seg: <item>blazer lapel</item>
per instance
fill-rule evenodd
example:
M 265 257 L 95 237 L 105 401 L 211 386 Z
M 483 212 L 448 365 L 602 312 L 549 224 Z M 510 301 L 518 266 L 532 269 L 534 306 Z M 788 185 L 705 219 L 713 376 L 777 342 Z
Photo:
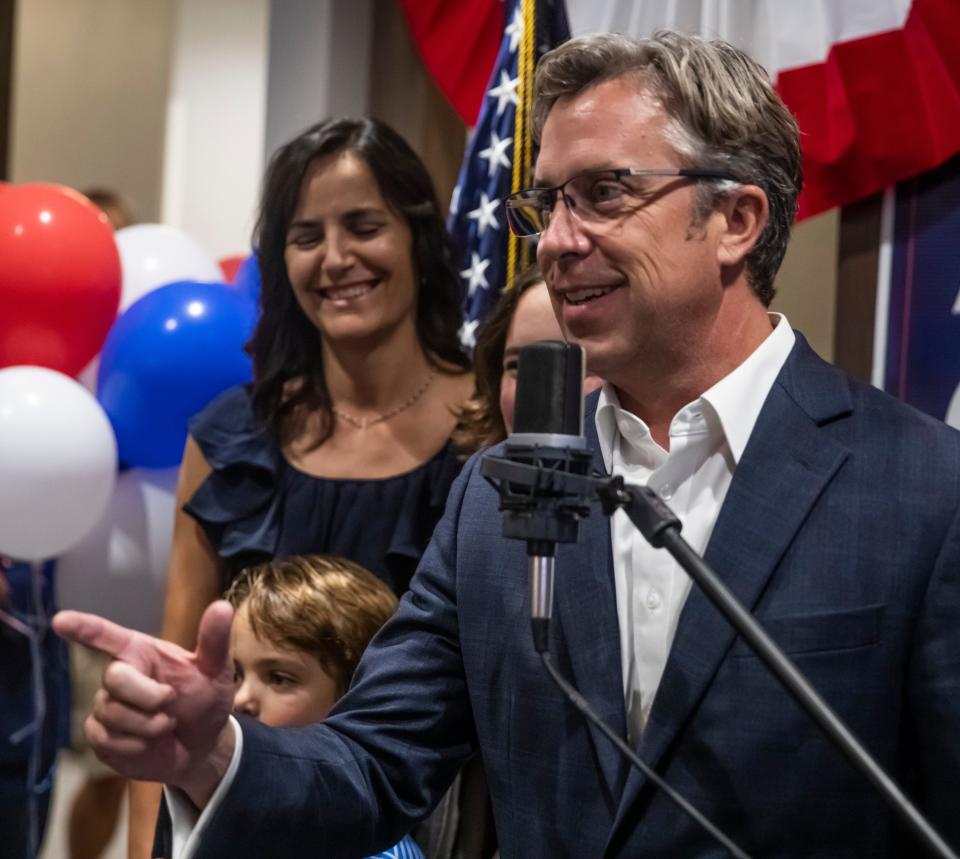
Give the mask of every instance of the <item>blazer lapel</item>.
M 589 518 L 581 523 L 580 542 L 572 547 L 558 547 L 555 593 L 556 641 L 561 641 L 569 659 L 574 684 L 600 716 L 603 721 L 624 737 L 626 724 L 618 621 L 610 539 L 610 523 L 595 504 Z M 606 784 L 611 810 L 616 808 L 626 775 L 626 764 L 607 738 L 589 722 L 588 728 L 596 759 Z M 599 447 L 594 419 L 597 397 L 589 397 L 585 417 L 585 434 L 594 456 L 594 470 L 600 474 L 606 471 Z
M 852 410 L 846 379 L 837 371 L 820 360 L 797 334 L 798 341 L 767 398 L 733 478 L 705 554 L 706 561 L 748 610 L 753 610 L 778 563 L 802 525 L 808 513 L 848 455 L 848 450 L 825 436 L 818 425 Z M 693 714 L 735 637 L 734 630 L 694 583 L 682 612 L 665 670 L 638 752 L 645 762 L 654 767 Z M 630 770 L 611 839 L 648 780 L 638 772 Z

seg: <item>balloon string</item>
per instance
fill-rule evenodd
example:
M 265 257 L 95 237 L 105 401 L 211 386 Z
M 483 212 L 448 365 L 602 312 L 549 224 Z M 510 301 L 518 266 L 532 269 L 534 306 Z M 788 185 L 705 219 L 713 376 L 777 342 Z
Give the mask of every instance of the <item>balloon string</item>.
M 26 616 L 26 623 L 12 614 L 0 609 L 0 620 L 28 639 L 31 661 L 33 708 L 33 720 L 10 735 L 9 740 L 15 746 L 28 737 L 32 736 L 27 773 L 28 835 L 29 855 L 34 857 L 38 853 L 40 829 L 38 787 L 43 787 L 39 783 L 40 767 L 42 756 L 43 726 L 46 715 L 46 697 L 43 679 L 44 667 L 41 646 L 42 639 L 49 627 L 49 618 L 44 607 L 42 595 L 42 562 L 30 564 L 33 605 L 33 613 Z
M 0 608 L 0 621 L 1 621 L 19 633 L 29 638 L 33 635 L 32 629 L 21 621 L 15 616 L 8 613 Z

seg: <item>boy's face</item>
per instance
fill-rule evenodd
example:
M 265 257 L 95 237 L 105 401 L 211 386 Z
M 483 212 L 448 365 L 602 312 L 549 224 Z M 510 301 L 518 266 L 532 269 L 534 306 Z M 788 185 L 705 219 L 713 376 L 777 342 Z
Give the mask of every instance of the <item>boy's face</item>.
M 231 650 L 237 686 L 234 701 L 234 711 L 252 716 L 267 725 L 278 727 L 302 726 L 322 720 L 337 701 L 337 683 L 324 669 L 316 657 L 301 650 L 281 648 L 256 636 L 250 627 L 246 605 L 241 605 L 234 619 L 231 632 Z

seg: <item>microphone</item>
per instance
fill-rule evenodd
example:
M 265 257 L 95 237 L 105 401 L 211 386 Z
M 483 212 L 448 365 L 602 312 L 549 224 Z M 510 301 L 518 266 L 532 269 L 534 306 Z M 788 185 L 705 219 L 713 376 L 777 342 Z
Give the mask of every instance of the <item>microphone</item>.
M 540 653 L 547 650 L 549 622 L 552 616 L 556 544 L 577 542 L 579 535 L 579 519 L 589 515 L 590 482 L 568 478 L 588 475 L 593 461 L 583 433 L 583 353 L 581 347 L 560 341 L 541 341 L 520 349 L 514 428 L 506 440 L 505 458 L 487 456 L 481 464 L 481 473 L 494 485 L 501 497 L 500 508 L 504 513 L 503 536 L 526 541 L 529 560 L 532 628 L 535 646 Z M 522 466 L 511 471 L 511 464 Z

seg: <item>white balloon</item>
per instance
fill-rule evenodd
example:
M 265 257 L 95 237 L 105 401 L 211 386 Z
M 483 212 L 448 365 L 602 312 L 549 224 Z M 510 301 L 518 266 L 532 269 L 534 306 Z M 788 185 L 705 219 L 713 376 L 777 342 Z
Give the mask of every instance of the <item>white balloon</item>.
M 176 281 L 224 281 L 224 275 L 216 261 L 192 238 L 180 229 L 160 224 L 138 224 L 116 231 L 115 237 L 121 261 L 122 275 L 121 312 L 142 296 L 159 286 Z
M 57 580 L 59 607 L 96 613 L 122 625 L 155 635 L 160 632 L 174 517 L 177 468 L 155 470 L 137 468 L 120 473 L 109 505 L 92 532 L 57 560 Z
M 117 466 L 117 445 L 110 422 L 96 399 L 76 381 L 56 371 L 41 367 L 17 366 L 0 370 L 0 554 L 26 560 L 37 560 L 57 555 L 78 542 L 93 528 L 105 509 L 113 491 Z

